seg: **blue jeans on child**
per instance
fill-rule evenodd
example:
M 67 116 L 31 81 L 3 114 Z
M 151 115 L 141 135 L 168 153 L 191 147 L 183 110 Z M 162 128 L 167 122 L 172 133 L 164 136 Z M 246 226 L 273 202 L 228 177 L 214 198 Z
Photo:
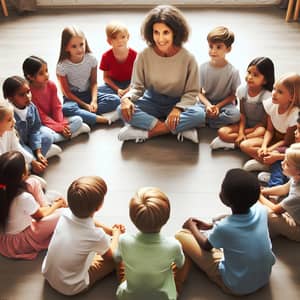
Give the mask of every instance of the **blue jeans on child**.
M 79 116 L 73 116 L 67 118 L 69 123 L 69 127 L 72 134 L 73 134 L 79 130 L 83 123 L 82 118 Z M 52 136 L 53 142 L 56 143 L 68 140 L 61 134 L 56 132 L 52 129 L 48 127 L 44 126 L 42 126 L 44 127 L 40 130 Z
M 165 95 L 159 94 L 152 90 L 146 90 L 143 96 L 135 102 L 135 110 L 131 120 L 128 123 L 133 126 L 141 129 L 148 130 L 148 131 L 154 128 L 158 120 L 164 120 L 168 115 L 174 107 L 176 103 L 180 101 L 180 98 L 175 98 Z M 179 123 L 173 133 L 176 134 L 183 131 L 203 126 L 205 119 L 205 112 L 198 106 L 194 105 L 186 108 L 180 115 L 180 119 Z M 119 116 L 122 118 L 121 110 L 119 105 L 118 110 Z
M 281 166 L 282 161 L 277 161 L 271 165 L 270 168 L 271 175 L 270 179 L 268 183 L 268 187 L 271 187 L 280 185 L 284 184 L 289 180 L 288 177 L 285 176 L 282 171 L 282 164 Z
M 110 85 L 105 84 L 100 86 L 99 87 L 99 91 L 105 94 L 116 94 L 118 93 L 109 86 Z M 117 81 L 112 81 L 121 89 L 125 89 L 129 86 L 130 82 L 131 81 L 121 81 L 123 82 Z
M 50 134 L 44 130 L 45 128 L 45 126 L 41 126 L 40 128 L 41 144 L 41 153 L 42 153 L 44 157 L 50 148 L 53 142 L 53 138 L 52 138 L 51 134 Z M 22 147 L 24 148 L 35 157 L 34 150 L 28 145 L 22 143 Z
M 63 113 L 66 117 L 74 116 L 76 115 L 81 117 L 84 122 L 90 125 L 94 125 L 96 122 L 96 116 L 101 114 L 113 111 L 117 108 L 120 103 L 120 99 L 117 95 L 109 94 L 105 94 L 99 91 L 98 87 L 97 99 L 98 109 L 96 113 L 93 113 L 81 108 L 75 101 L 69 99 L 64 96 Z M 73 92 L 74 96 L 75 95 L 83 101 L 89 105 L 91 101 L 91 95 L 90 91 L 85 91 L 83 92 Z
M 217 118 L 208 118 L 207 117 L 206 122 L 210 128 L 219 128 L 227 125 L 232 124 L 239 122 L 240 118 L 240 114 L 239 110 L 235 104 L 227 104 L 221 108 L 219 114 Z M 199 102 L 198 107 L 199 105 L 206 115 L 206 108 L 204 104 L 200 103 Z

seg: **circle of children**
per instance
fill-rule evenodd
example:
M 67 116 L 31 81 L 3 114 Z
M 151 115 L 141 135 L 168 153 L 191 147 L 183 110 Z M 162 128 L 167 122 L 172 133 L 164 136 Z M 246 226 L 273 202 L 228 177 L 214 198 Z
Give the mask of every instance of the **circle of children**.
M 149 11 L 140 29 L 148 47 L 138 54 L 127 46 L 129 35 L 125 25 L 111 22 L 106 28 L 107 40 L 112 48 L 103 54 L 100 67 L 103 72 L 105 85 L 97 87 L 97 62 L 82 31 L 74 27 L 66 27 L 62 33 L 60 54 L 56 71 L 63 97 L 63 105 L 58 97 L 56 84 L 49 80 L 46 60 L 35 56 L 27 57 L 23 64 L 24 78 L 17 76 L 7 78 L 2 86 L 5 99 L 0 101 L 0 226 L 0 253 L 7 257 L 33 260 L 42 249 L 49 249 L 42 265 L 42 274 L 54 289 L 65 295 L 73 295 L 84 292 L 108 274 L 117 269 L 119 284 L 116 294 L 119 299 L 177 299 L 193 262 L 216 284 L 227 294 L 244 295 L 254 292 L 267 284 L 275 261 L 270 238 L 281 235 L 295 241 L 300 241 L 300 143 L 300 121 L 298 117 L 300 104 L 300 75 L 293 73 L 282 75 L 275 83 L 273 61 L 266 57 L 255 57 L 247 67 L 244 85 L 240 83 L 239 72 L 224 58 L 231 50 L 235 35 L 224 26 L 215 27 L 207 36 L 210 60 L 198 66 L 193 55 L 182 46 L 189 36 L 188 25 L 180 10 L 172 6 L 160 5 Z M 62 151 L 55 144 L 88 132 L 95 123 L 110 124 L 120 118 L 127 124 L 120 130 L 119 139 L 140 142 L 157 135 L 172 133 L 181 141 L 187 139 L 198 144 L 197 127 L 209 126 L 218 129 L 218 135 L 211 143 L 211 149 L 240 149 L 252 158 L 240 169 L 231 169 L 226 174 L 221 187 L 220 200 L 232 210 L 232 214 L 207 223 L 193 218 L 187 220 L 175 237 L 161 236 L 160 230 L 170 216 L 170 204 L 167 196 L 156 187 L 144 187 L 139 189 L 130 201 L 130 218 L 139 230 L 137 234 L 126 233 L 123 225 L 117 224 L 110 228 L 94 220 L 93 215 L 101 208 L 107 190 L 106 183 L 99 176 L 84 176 L 74 181 L 69 187 L 66 200 L 58 196 L 51 200 L 43 190 L 43 180 L 35 174 L 42 174 L 48 166 L 48 158 Z M 249 171 L 266 171 L 260 172 L 258 178 Z M 268 184 L 260 188 L 259 180 Z

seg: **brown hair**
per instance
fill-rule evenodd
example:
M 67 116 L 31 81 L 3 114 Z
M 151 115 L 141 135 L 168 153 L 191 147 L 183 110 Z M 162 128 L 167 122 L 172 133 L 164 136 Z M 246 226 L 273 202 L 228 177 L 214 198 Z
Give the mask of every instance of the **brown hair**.
M 65 50 L 67 47 L 70 41 L 73 37 L 80 37 L 84 39 L 85 40 L 86 50 L 85 52 L 87 53 L 91 53 L 91 51 L 86 38 L 84 34 L 81 30 L 74 26 L 68 26 L 63 29 L 61 37 L 61 42 L 60 53 L 59 57 L 58 62 L 62 62 L 64 60 L 69 58 L 69 53 Z
M 68 190 L 67 194 L 67 198 L 69 207 L 74 215 L 79 218 L 85 218 L 89 217 L 96 211 L 97 211 L 102 204 L 105 196 L 107 192 L 107 186 L 105 182 L 101 177 L 95 176 L 85 176 L 79 178 L 72 182 Z
M 167 195 L 157 188 L 153 187 L 143 187 L 138 190 L 135 195 L 130 202 L 130 217 L 132 221 L 139 230 L 144 233 L 155 233 L 159 232 L 162 226 L 166 223 L 169 218 L 170 214 L 170 204 Z
M 234 33 L 231 31 L 226 27 L 222 26 L 217 26 L 219 27 L 216 27 L 208 33 L 207 37 L 207 41 L 211 43 L 224 43 L 228 49 L 234 42 Z
M 163 23 L 168 26 L 172 30 L 174 37 L 173 44 L 177 46 L 181 47 L 183 43 L 187 41 L 189 36 L 189 27 L 187 22 L 185 18 L 180 10 L 173 6 L 167 5 L 159 5 L 151 10 L 147 15 L 141 27 L 141 34 L 143 38 L 149 46 L 153 47 L 155 44 L 153 37 L 153 25 L 156 23 Z

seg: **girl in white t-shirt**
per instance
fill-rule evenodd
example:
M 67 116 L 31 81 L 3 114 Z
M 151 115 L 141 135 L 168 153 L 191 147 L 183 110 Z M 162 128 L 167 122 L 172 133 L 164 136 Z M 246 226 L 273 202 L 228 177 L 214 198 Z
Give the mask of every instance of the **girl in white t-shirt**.
M 66 206 L 65 199 L 59 198 L 53 202 L 52 206 L 47 206 L 43 192 L 40 183 L 34 178 L 28 178 L 28 174 L 24 157 L 22 153 L 17 151 L 12 151 L 4 153 L 0 157 L 0 249 L 0 254 L 10 258 L 27 259 L 34 259 L 40 251 L 47 248 L 60 215 L 58 208 Z
M 261 190 L 262 194 L 260 198 L 260 202 L 270 208 L 269 220 L 268 220 L 271 237 L 279 235 L 284 236 L 291 240 L 300 241 L 300 142 L 292 145 L 286 150 L 284 159 L 282 163 L 283 173 L 291 179 L 285 184 L 269 188 L 267 187 Z M 267 199 L 267 196 L 286 196 L 278 203 L 274 203 Z
M 236 94 L 240 104 L 240 119 L 239 123 L 232 124 L 228 126 L 221 127 L 218 131 L 218 136 L 211 142 L 210 147 L 214 150 L 222 148 L 227 149 L 232 149 L 239 147 L 240 143 L 248 139 L 257 137 L 261 137 L 264 135 L 266 123 L 266 114 L 262 102 L 271 97 L 271 93 L 274 83 L 274 65 L 271 59 L 267 57 L 257 57 L 250 62 L 247 68 L 245 79 L 246 83 L 238 87 Z
M 61 40 L 61 46 L 59 58 L 56 70 L 57 77 L 61 87 L 64 99 L 63 112 L 66 117 L 79 116 L 83 119 L 83 122 L 89 125 L 93 125 L 97 123 L 109 124 L 119 118 L 116 109 L 120 102 L 118 95 L 111 95 L 100 92 L 97 85 L 97 61 L 90 49 L 86 38 L 83 32 L 74 26 L 70 26 L 63 29 Z
M 295 73 L 289 73 L 282 76 L 275 84 L 272 93 L 272 98 L 268 99 L 263 102 L 264 108 L 267 114 L 267 126 L 266 131 L 263 137 L 259 137 L 244 141 L 240 145 L 241 150 L 250 156 L 255 159 L 250 160 L 244 165 L 244 169 L 248 171 L 256 171 L 263 170 L 278 160 L 282 160 L 282 149 L 290 146 L 294 141 L 294 132 L 296 128 L 300 103 L 300 75 Z

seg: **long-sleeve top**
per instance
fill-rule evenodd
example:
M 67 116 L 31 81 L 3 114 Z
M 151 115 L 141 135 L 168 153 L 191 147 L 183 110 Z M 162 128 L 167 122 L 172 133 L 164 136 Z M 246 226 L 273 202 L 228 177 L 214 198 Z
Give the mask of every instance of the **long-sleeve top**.
M 159 56 L 152 47 L 148 47 L 138 54 L 134 64 L 131 86 L 130 90 L 122 97 L 124 98 L 128 97 L 133 101 L 135 101 L 142 96 L 145 90 L 152 89 L 156 92 L 161 94 L 180 99 L 180 101 L 175 106 L 183 109 L 196 103 L 198 94 L 200 89 L 199 69 L 195 58 L 189 51 L 182 47 L 174 56 L 168 57 Z
M 45 126 L 50 128 L 56 132 L 62 132 L 64 127 L 68 124 L 68 120 L 63 116 L 62 107 L 62 103 L 58 97 L 57 92 L 57 88 L 54 82 L 48 81 L 46 85 L 42 88 L 30 87 L 32 95 L 32 101 L 36 106 L 38 110 L 42 124 Z

